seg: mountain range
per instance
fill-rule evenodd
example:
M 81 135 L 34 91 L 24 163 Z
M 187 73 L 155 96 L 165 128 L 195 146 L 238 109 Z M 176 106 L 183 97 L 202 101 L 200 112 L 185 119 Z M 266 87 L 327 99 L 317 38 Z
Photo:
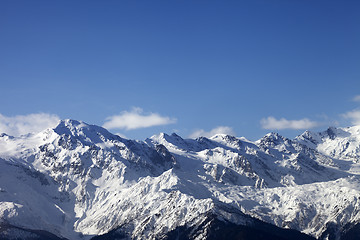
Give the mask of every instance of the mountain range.
M 151 137 L 143 141 L 129 140 L 113 134 L 101 127 L 74 120 L 61 120 L 57 126 L 37 133 L 15 137 L 0 133 L 0 239 L 66 239 L 73 240 L 106 239 L 318 239 L 337 240 L 360 239 L 360 126 L 341 128 L 331 127 L 320 133 L 306 131 L 292 140 L 275 133 L 269 133 L 257 141 L 221 134 L 209 138 L 185 139 L 174 133 L 170 135 L 163 133 Z

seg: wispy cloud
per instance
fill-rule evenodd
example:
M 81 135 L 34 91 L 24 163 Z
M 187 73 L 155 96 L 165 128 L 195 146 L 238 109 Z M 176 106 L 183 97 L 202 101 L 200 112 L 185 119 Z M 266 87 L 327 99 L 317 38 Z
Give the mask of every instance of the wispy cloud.
M 360 95 L 358 95 L 352 98 L 354 99 L 351 99 L 355 102 L 360 102 Z
M 151 127 L 155 126 L 171 124 L 176 123 L 177 119 L 164 116 L 162 116 L 157 113 L 144 114 L 142 108 L 134 108 L 130 111 L 124 111 L 117 115 L 112 116 L 108 117 L 103 125 L 104 128 L 111 129 L 120 129 L 131 130 L 135 129 Z
M 346 119 L 349 119 L 353 125 L 360 125 L 360 110 L 355 110 L 348 112 L 344 114 L 341 115 Z
M 315 127 L 319 125 L 319 123 L 314 121 L 308 120 L 310 119 L 305 118 L 298 120 L 288 120 L 284 118 L 278 119 L 275 118 L 271 116 L 266 118 L 261 119 L 260 123 L 263 129 L 281 130 L 284 129 L 293 129 L 297 130 L 302 129 L 310 129 Z
M 39 113 L 35 114 L 23 115 L 19 115 L 12 117 L 5 116 L 0 113 L 0 132 L 8 134 L 8 135 L 17 136 L 26 134 L 39 132 L 48 128 L 56 126 L 60 120 L 60 119 L 57 115 L 44 113 Z
M 219 126 L 215 128 L 214 128 L 207 132 L 205 130 L 201 129 L 195 131 L 188 137 L 193 138 L 195 138 L 203 136 L 204 137 L 211 137 L 217 134 L 222 134 L 235 135 L 235 133 L 231 127 L 225 126 Z

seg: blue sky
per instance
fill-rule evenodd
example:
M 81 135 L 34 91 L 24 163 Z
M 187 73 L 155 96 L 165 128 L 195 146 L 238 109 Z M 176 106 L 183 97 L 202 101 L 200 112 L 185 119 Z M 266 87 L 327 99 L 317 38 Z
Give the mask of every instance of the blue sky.
M 268 132 L 275 131 L 292 138 L 306 129 L 325 130 L 329 125 L 346 126 L 360 123 L 360 14 L 360 1 L 287 1 L 283 0 L 265 1 L 39 1 L 0 1 L 0 78 L 1 84 L 0 131 L 6 131 L 15 135 L 43 127 L 57 119 L 71 118 L 106 127 L 114 133 L 120 133 L 129 138 L 143 139 L 159 132 L 175 132 L 184 137 L 213 134 L 219 132 L 230 133 L 256 140 Z

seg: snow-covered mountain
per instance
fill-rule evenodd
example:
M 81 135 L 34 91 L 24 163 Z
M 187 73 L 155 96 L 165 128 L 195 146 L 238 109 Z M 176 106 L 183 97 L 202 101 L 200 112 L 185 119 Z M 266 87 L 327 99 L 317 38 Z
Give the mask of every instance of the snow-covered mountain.
M 73 120 L 63 120 L 54 128 L 35 134 L 17 137 L 8 136 L 4 133 L 0 135 L 0 239 L 177 239 L 239 239 L 355 239 L 360 230 L 360 127 L 332 128 L 320 133 L 306 132 L 292 140 L 272 132 L 255 142 L 227 135 L 216 135 L 211 138 L 184 139 L 175 134 L 169 135 L 162 133 L 142 141 L 128 140 L 112 134 L 103 128 Z

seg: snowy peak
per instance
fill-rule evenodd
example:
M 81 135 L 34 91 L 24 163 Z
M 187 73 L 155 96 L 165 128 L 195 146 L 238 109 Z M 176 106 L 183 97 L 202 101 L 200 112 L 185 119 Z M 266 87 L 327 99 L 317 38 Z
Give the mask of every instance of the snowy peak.
M 165 133 L 160 133 L 159 135 L 155 135 L 150 138 L 152 140 L 155 142 L 161 143 L 165 145 L 171 144 L 175 146 L 181 147 L 182 145 L 186 145 L 184 139 L 180 137 L 180 136 L 175 133 L 173 133 L 170 135 L 169 135 Z
M 293 140 L 287 139 L 289 138 L 284 137 L 277 133 L 269 133 L 262 138 L 256 141 L 255 143 L 258 147 L 264 151 L 268 152 L 266 153 L 277 154 L 274 152 L 289 153 L 293 153 L 297 151 L 296 149 L 296 145 Z
M 304 133 L 296 137 L 295 140 L 302 144 L 303 144 L 311 148 L 316 148 L 317 144 L 321 143 L 322 141 L 321 135 L 319 133 L 315 133 L 310 131 L 305 131 Z
M 62 121 L 54 128 L 54 132 L 61 136 L 70 136 L 79 140 L 84 144 L 99 143 L 104 142 L 108 140 L 121 139 L 119 136 L 112 134 L 105 129 L 101 127 L 95 125 L 91 125 L 84 122 L 68 119 Z
M 64 134 L 69 135 L 73 135 L 81 131 L 82 128 L 87 128 L 91 127 L 87 124 L 81 121 L 74 120 L 70 119 L 64 119 L 66 120 L 61 120 L 58 125 L 54 128 L 54 131 L 60 135 Z
M 296 138 L 296 141 L 318 151 L 323 154 L 330 157 L 345 160 L 356 162 L 360 162 L 360 126 L 355 126 L 351 127 L 343 128 L 330 127 L 325 131 L 317 133 L 307 131 L 302 134 Z
M 170 150 L 178 151 L 183 152 L 190 151 L 188 150 L 192 149 L 194 140 L 188 139 L 184 139 L 175 133 L 173 133 L 169 135 L 165 133 L 160 133 L 159 135 L 155 135 L 150 138 L 144 141 L 151 145 L 157 144 L 161 144 L 163 145 Z
M 218 143 L 220 143 L 224 145 L 225 146 L 231 147 L 233 148 L 240 149 L 244 144 L 243 140 L 240 139 L 234 136 L 229 135 L 225 134 L 218 134 L 210 138 L 212 140 Z
M 337 138 L 344 138 L 348 137 L 352 135 L 349 127 L 348 129 L 343 128 L 329 127 L 326 131 L 322 132 L 319 133 L 322 139 L 330 138 L 328 139 L 334 140 Z
M 316 133 L 314 132 L 306 131 L 302 134 L 295 138 L 299 141 L 310 142 L 315 145 L 329 140 L 333 141 L 334 140 L 336 141 L 340 139 L 359 139 L 360 141 L 360 126 L 353 126 L 355 127 L 339 128 L 334 127 L 330 127 L 325 131 Z
M 286 143 L 290 141 L 292 141 L 291 140 L 285 137 L 284 137 L 277 133 L 272 132 L 267 134 L 262 138 L 260 139 L 256 142 L 260 145 L 263 145 L 269 147 L 273 147 L 277 145 Z

